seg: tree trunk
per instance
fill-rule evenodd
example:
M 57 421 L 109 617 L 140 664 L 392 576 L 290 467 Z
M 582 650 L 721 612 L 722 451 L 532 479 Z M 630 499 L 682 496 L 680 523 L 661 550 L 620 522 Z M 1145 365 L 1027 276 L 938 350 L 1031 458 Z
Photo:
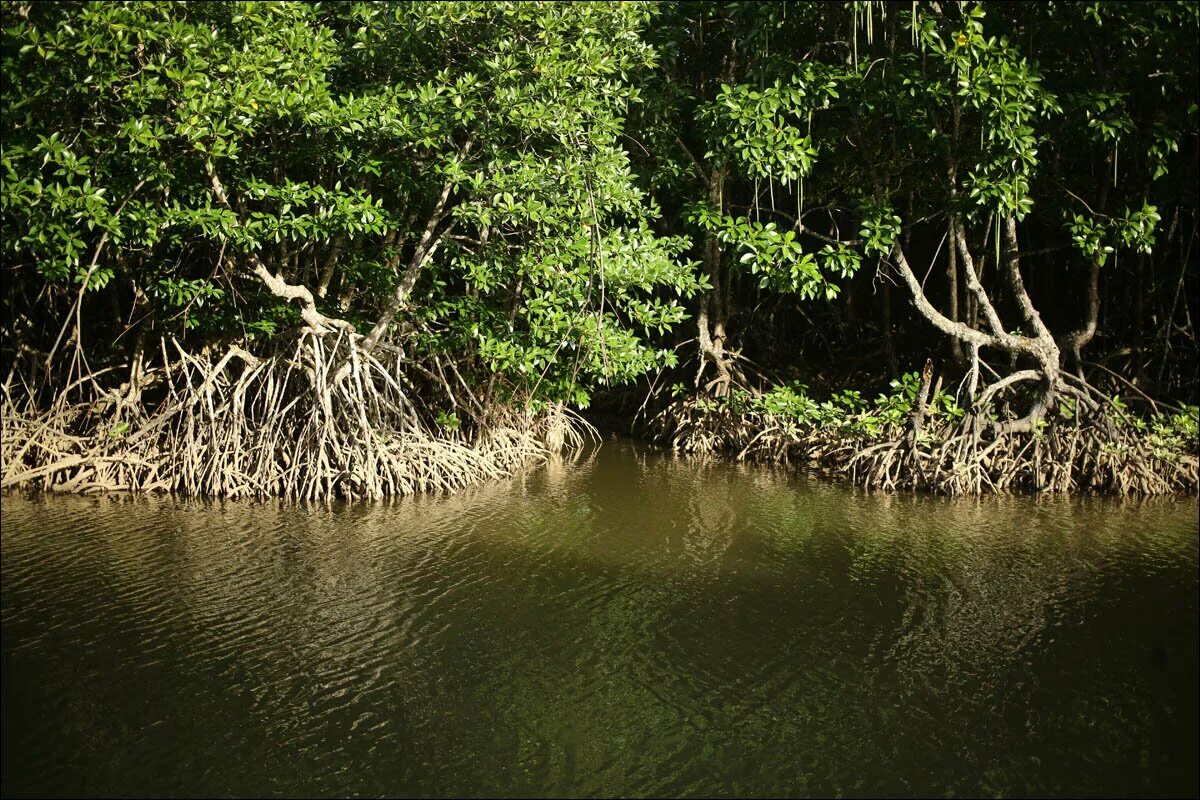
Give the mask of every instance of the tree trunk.
M 1143 350 L 1144 324 L 1145 269 L 1147 255 L 1140 252 L 1137 257 L 1136 288 L 1134 299 L 1134 333 L 1132 345 L 1133 355 L 1133 381 L 1135 385 L 1145 383 Z
M 726 328 L 728 317 L 728 309 L 726 301 L 727 286 L 722 274 L 722 251 L 720 242 L 714 230 L 706 234 L 704 254 L 704 267 L 711 287 L 700 300 L 697 321 L 701 360 L 695 381 L 696 387 L 711 390 L 716 396 L 725 396 L 730 393 L 732 381 L 732 370 L 725 350 Z M 709 181 L 709 201 L 713 209 L 719 213 L 724 213 L 724 192 L 727 169 L 722 167 L 712 172 Z M 716 377 L 707 384 L 702 384 L 705 368 L 711 362 L 716 372 Z
M 1100 307 L 1100 299 L 1098 289 L 1098 281 L 1100 266 L 1098 259 L 1093 259 L 1089 272 L 1087 291 L 1087 305 L 1084 322 L 1080 327 L 1066 334 L 1061 338 L 1059 346 L 1064 355 L 1069 357 L 1068 363 L 1063 363 L 1063 368 L 1074 372 L 1079 378 L 1083 379 L 1081 349 L 1093 339 L 1096 332 Z
M 971 347 L 973 353 L 984 347 L 1000 349 L 1014 356 L 1024 356 L 1036 362 L 1037 369 L 1014 373 L 981 394 L 981 401 L 999 389 L 1023 382 L 1037 380 L 1040 385 L 1039 394 L 1026 415 L 1020 419 L 1004 424 L 1004 429 L 1011 432 L 1034 430 L 1052 405 L 1061 380 L 1059 370 L 1060 350 L 1028 297 L 1019 269 L 1015 219 L 1010 218 L 1005 222 L 1006 254 L 1004 264 L 1010 288 L 1031 330 L 1029 334 L 1019 336 L 1006 331 L 992 303 L 979 283 L 961 226 L 954 224 L 954 237 L 963 261 L 969 289 L 975 297 L 990 334 L 946 317 L 930 303 L 908 261 L 900 242 L 893 242 L 892 253 L 893 259 L 919 313 L 944 333 Z
M 890 378 L 896 378 L 900 372 L 892 334 L 892 319 L 891 308 L 892 304 L 891 293 L 891 283 L 886 278 L 883 282 L 882 299 L 882 320 L 885 354 Z
M 948 255 L 947 274 L 949 290 L 949 297 L 948 304 L 951 320 L 955 322 L 960 321 L 959 308 L 958 276 L 958 256 L 955 242 L 952 240 L 948 248 Z M 964 361 L 964 354 L 961 341 L 956 337 L 951 337 L 950 342 L 950 355 L 956 365 L 962 365 Z M 951 225 L 955 224 L 952 220 Z
M 1028 342 L 1021 349 L 1036 360 L 1041 376 L 1041 391 L 1026 416 L 1008 425 L 1009 431 L 1024 431 L 1033 430 L 1052 406 L 1060 380 L 1060 351 L 1053 337 L 1030 300 L 1020 273 L 1016 221 L 1011 215 L 1003 223 L 1006 252 L 1004 262 L 1010 287 L 1026 322 L 1031 328 L 1031 335 L 1026 337 Z
M 926 414 L 933 372 L 933 364 L 932 359 L 927 359 L 921 374 L 921 382 L 916 404 L 912 412 L 910 420 L 910 428 L 912 440 L 914 444 L 919 440 L 923 430 L 923 425 Z

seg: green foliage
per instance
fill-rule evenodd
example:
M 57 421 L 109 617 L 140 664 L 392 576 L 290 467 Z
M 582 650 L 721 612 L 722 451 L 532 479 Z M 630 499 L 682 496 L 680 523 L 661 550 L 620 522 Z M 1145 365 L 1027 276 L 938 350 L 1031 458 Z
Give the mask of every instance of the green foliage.
M 461 421 L 457 415 L 453 413 L 448 414 L 444 411 L 439 411 L 435 420 L 438 425 L 445 430 L 452 431 L 457 431 L 461 425 Z
M 863 239 L 863 247 L 866 254 L 888 255 L 900 232 L 902 218 L 891 212 L 891 208 L 875 203 L 863 203 L 860 209 L 860 215 L 862 220 L 860 234 Z
M 814 428 L 837 430 L 847 435 L 877 438 L 895 435 L 908 424 L 920 389 L 920 373 L 910 372 L 889 383 L 890 392 L 880 394 L 869 404 L 856 389 L 833 392 L 827 400 L 819 401 L 811 396 L 807 386 L 798 382 L 778 385 L 758 396 L 739 390 L 724 402 L 724 407 L 733 413 L 759 415 L 794 432 Z M 928 400 L 927 419 L 951 422 L 961 419 L 965 411 L 956 404 L 953 397 L 939 390 Z
M 1072 215 L 1067 225 L 1073 243 L 1080 252 L 1104 265 L 1108 257 L 1120 247 L 1128 248 L 1144 253 L 1152 252 L 1155 241 L 1155 233 L 1160 217 L 1155 206 L 1145 203 L 1139 211 L 1127 210 L 1124 216 L 1103 220 L 1077 213 Z
M 927 30 L 921 41 L 938 60 L 941 76 L 964 109 L 979 114 L 981 145 L 964 183 L 970 198 L 980 206 L 995 208 L 1000 215 L 1023 219 L 1033 208 L 1030 186 L 1038 165 L 1038 149 L 1044 138 L 1034 127 L 1038 120 L 1063 111 L 1055 97 L 1045 87 L 1036 64 L 1027 59 L 1007 38 L 985 35 L 985 11 L 982 5 L 974 5 L 963 15 L 960 25 Z
M 816 62 L 803 65 L 786 79 L 777 77 L 771 85 L 756 89 L 752 84 L 722 85 L 714 100 L 700 107 L 696 114 L 709 129 L 713 149 L 705 157 L 736 163 L 748 176 L 773 179 L 786 183 L 793 182 L 810 173 L 818 154 L 811 135 L 802 132 L 803 125 L 817 108 L 828 108 L 830 101 L 839 98 L 837 73 Z
M 1154 250 L 1176 208 L 1194 208 L 1192 143 L 1197 130 L 1195 45 L 1200 9 L 1188 3 L 999 4 L 572 3 L 2 2 L 3 42 L 0 248 L 11 284 L 7 301 L 31 350 L 49 351 L 79 300 L 81 339 L 94 366 L 121 364 L 144 332 L 177 337 L 194 348 L 247 339 L 262 351 L 295 337 L 298 307 L 268 291 L 253 264 L 313 293 L 318 310 L 367 332 L 382 324 L 388 344 L 428 373 L 451 366 L 449 381 L 486 401 L 589 404 L 593 390 L 672 366 L 689 302 L 701 291 L 731 292 L 737 312 L 788 297 L 815 305 L 835 298 L 859 275 L 863 257 L 889 257 L 895 243 L 939 241 L 949 215 L 964 220 L 971 242 L 999 243 L 999 219 L 1011 215 L 1038 232 L 1066 229 L 1075 248 L 1066 259 L 1024 262 L 1051 270 Z M 818 425 L 853 419 L 868 433 L 899 425 L 912 408 L 909 376 L 868 407 L 841 396 L 818 403 L 793 386 L 744 402 L 756 412 Z M 709 238 L 721 246 L 716 279 L 700 273 L 697 257 Z M 931 414 L 963 413 L 941 394 L 930 399 Z M 891 17 L 875 36 L 861 23 L 884 10 Z M 20 348 L 6 335 L 6 364 Z
M 713 232 L 720 242 L 733 246 L 736 267 L 747 271 L 758 278 L 760 286 L 776 291 L 798 294 L 803 300 L 821 296 L 830 300 L 838 294 L 839 287 L 828 280 L 831 273 L 850 278 L 858 268 L 861 259 L 855 251 L 842 245 L 827 245 L 815 252 L 804 252 L 794 230 L 781 230 L 775 222 L 762 223 L 743 217 L 733 217 L 718 213 L 705 203 L 697 203 L 692 208 L 688 220 L 704 230 Z
M 626 381 L 674 362 L 674 353 L 650 342 L 685 318 L 683 303 L 699 287 L 682 238 L 659 236 L 653 226 L 658 211 L 636 186 L 623 140 L 625 117 L 641 96 L 630 75 L 654 67 L 656 55 L 642 34 L 657 10 L 652 4 L 536 4 L 497 2 L 307 4 L 262 2 L 29 4 L 4 2 L 4 148 L 0 158 L 3 254 L 28 296 L 45 294 L 59 312 L 73 297 L 72 286 L 113 290 L 119 319 L 105 319 L 113 304 L 87 300 L 86 319 L 93 325 L 143 325 L 202 344 L 225 338 L 266 340 L 293 335 L 297 313 L 251 273 L 252 256 L 288 282 L 314 290 L 321 313 L 350 320 L 364 333 L 376 324 L 414 260 L 419 278 L 390 335 L 414 346 L 418 360 L 443 356 L 459 363 L 468 381 L 506 401 L 563 400 L 586 405 L 591 385 Z M 210 173 L 218 178 L 233 208 L 218 198 Z
M 1194 454 L 1200 449 L 1200 406 L 1186 406 L 1177 413 L 1156 415 L 1149 422 L 1150 435 L 1148 439 L 1156 455 L 1167 458 L 1176 458 L 1181 455 Z

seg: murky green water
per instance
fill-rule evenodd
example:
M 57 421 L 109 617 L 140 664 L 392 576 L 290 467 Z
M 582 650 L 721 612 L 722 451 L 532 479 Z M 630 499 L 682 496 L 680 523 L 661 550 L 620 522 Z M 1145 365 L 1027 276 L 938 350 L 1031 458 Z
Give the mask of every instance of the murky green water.
M 3 505 L 3 791 L 4 795 L 780 796 L 829 795 L 1195 795 L 1197 791 L 1197 501 L 957 500 L 865 495 L 767 469 L 680 461 L 611 440 L 591 459 L 447 498 L 424 498 L 385 505 L 306 509 L 268 504 L 4 497 Z

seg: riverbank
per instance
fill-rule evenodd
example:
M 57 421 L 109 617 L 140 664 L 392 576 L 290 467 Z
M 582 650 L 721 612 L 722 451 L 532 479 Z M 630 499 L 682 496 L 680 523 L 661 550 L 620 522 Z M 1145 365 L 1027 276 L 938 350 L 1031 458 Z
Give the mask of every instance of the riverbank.
M 451 492 L 543 463 L 553 454 L 576 452 L 597 433 L 595 427 L 563 403 L 545 404 L 537 412 L 491 405 L 469 424 L 417 405 L 399 362 L 387 363 L 359 348 L 353 336 L 327 336 L 302 334 L 292 349 L 258 357 L 235 345 L 222 353 L 190 353 L 176 344 L 174 360 L 162 343 L 162 366 L 144 372 L 135 386 L 115 386 L 89 402 L 69 402 L 65 391 L 46 409 L 4 387 L 0 460 L 2 488 L 33 487 L 56 492 L 100 493 L 169 491 L 187 496 L 375 499 L 426 492 Z M 996 493 L 1099 493 L 1123 496 L 1197 493 L 1200 459 L 1200 410 L 1194 406 L 1140 418 L 1117 397 L 1064 395 L 1030 431 L 1009 425 L 1010 408 L 989 390 L 965 408 L 925 371 L 906 373 L 872 401 L 853 389 L 834 392 L 818 401 L 802 383 L 783 384 L 759 393 L 740 389 L 720 398 L 682 391 L 666 402 L 650 393 L 643 404 L 659 403 L 657 411 L 631 413 L 635 435 L 684 453 L 800 465 L 835 480 L 874 489 L 956 495 Z
M 980 404 L 970 410 L 959 407 L 951 396 L 923 385 L 915 372 L 892 382 L 892 391 L 867 402 L 858 391 L 841 391 L 818 403 L 802 386 L 781 386 L 765 393 L 736 392 L 725 398 L 681 397 L 661 409 L 641 427 L 640 433 L 649 440 L 686 453 L 717 454 L 734 459 L 798 464 L 834 479 L 871 489 L 912 490 L 951 495 L 976 495 L 990 493 L 1094 493 L 1118 495 L 1196 494 L 1200 483 L 1199 409 L 1192 407 L 1144 418 L 1130 413 L 1118 399 L 1089 408 L 1064 397 L 1034 431 L 1009 430 L 1000 416 L 1002 409 Z

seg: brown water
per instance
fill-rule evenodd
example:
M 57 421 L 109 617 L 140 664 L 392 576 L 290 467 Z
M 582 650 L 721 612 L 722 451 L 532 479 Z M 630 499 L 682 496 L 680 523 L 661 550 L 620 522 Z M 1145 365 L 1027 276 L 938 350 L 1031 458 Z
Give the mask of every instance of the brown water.
M 4 497 L 2 517 L 3 795 L 780 796 L 831 795 L 1197 795 L 1197 500 L 1141 502 L 1013 498 L 961 500 L 863 494 L 765 468 L 697 464 L 611 440 L 591 458 L 448 497 L 326 508 L 267 503 Z

